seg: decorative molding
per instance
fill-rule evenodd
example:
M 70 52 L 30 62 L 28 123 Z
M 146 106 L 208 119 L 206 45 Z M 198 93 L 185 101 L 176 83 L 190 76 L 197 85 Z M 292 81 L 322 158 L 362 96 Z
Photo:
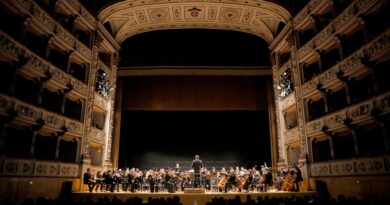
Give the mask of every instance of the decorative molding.
M 373 120 L 372 112 L 375 109 L 379 110 L 379 114 L 384 114 L 390 112 L 390 92 L 388 92 L 357 104 L 351 106 L 339 111 L 331 113 L 320 118 L 309 122 L 306 124 L 307 128 L 307 133 L 309 137 L 317 135 L 322 133 L 322 130 L 325 126 L 329 132 L 330 131 L 345 127 L 344 121 L 348 119 L 351 124 L 356 124 L 363 123 L 367 121 Z
M 389 55 L 388 55 L 390 47 L 390 29 L 388 29 L 382 33 L 365 46 L 365 51 L 366 55 L 370 57 L 370 60 L 377 60 L 383 56 L 384 54 L 384 58 L 389 58 Z
M 295 95 L 295 91 L 292 91 L 290 94 L 285 97 L 281 99 L 281 108 L 283 111 L 287 109 L 288 108 L 292 107 L 296 102 Z
M 70 83 L 73 87 L 72 92 L 77 92 L 79 97 L 85 98 L 87 91 L 87 85 L 51 64 L 36 54 L 25 47 L 3 32 L 0 32 L 0 50 L 2 51 L 0 55 L 1 56 L 11 61 L 15 61 L 22 57 L 27 60 L 26 64 L 23 67 L 28 69 L 24 69 L 20 72 L 32 78 L 36 78 L 47 77 L 48 73 L 50 73 L 51 77 L 47 84 L 48 85 L 55 84 L 52 86 L 61 89 L 66 89 Z
M 108 103 L 106 99 L 102 96 L 96 92 L 94 92 L 94 99 L 93 101 L 94 105 L 95 105 L 101 109 L 105 111 L 107 110 L 107 105 Z
M 385 168 L 389 166 L 388 162 L 385 157 L 377 157 L 373 158 L 365 158 L 349 160 L 321 163 L 315 163 L 311 164 L 311 177 L 319 177 L 346 176 L 362 175 L 385 174 L 389 174 L 390 171 Z
M 221 29 L 234 30 L 254 34 L 264 39 L 270 44 L 275 37 L 276 29 L 280 22 L 287 23 L 291 17 L 288 11 L 282 7 L 271 2 L 264 1 L 260 2 L 253 0 L 240 0 L 232 2 L 227 0 L 215 1 L 211 2 L 199 0 L 188 2 L 174 2 L 167 0 L 158 1 L 148 0 L 126 0 L 109 6 L 100 13 L 98 18 L 103 23 L 109 22 L 113 30 L 114 38 L 119 44 L 129 37 L 139 33 L 156 30 L 168 29 L 195 28 Z M 132 18 L 127 17 L 125 14 L 135 14 L 136 21 Z M 160 7 L 162 3 L 165 7 Z
M 0 93 L 0 104 L 1 108 L 0 110 L 0 114 L 4 115 L 8 115 L 8 111 L 12 110 L 16 112 L 17 115 L 15 119 L 30 125 L 36 125 L 38 120 L 44 120 L 44 127 L 49 129 L 54 132 L 60 130 L 65 127 L 69 133 L 78 136 L 82 136 L 83 124 L 68 118 L 48 111 L 44 109 L 33 106 L 27 103 L 22 102 L 13 97 L 10 97 Z
M 137 76 L 170 75 L 199 75 L 222 76 L 271 76 L 272 72 L 269 67 L 257 67 L 223 66 L 184 66 L 186 67 L 180 66 L 144 66 L 140 67 L 120 67 L 117 72 L 118 76 Z
M 284 132 L 285 138 L 286 139 L 285 142 L 286 145 L 299 141 L 299 131 L 297 127 L 287 130 Z
M 341 34 L 347 30 L 351 29 L 358 25 L 356 22 L 358 22 L 359 16 L 375 5 L 377 7 L 374 2 L 382 4 L 385 2 L 383 1 L 378 2 L 374 0 L 356 0 L 348 6 L 344 11 L 329 23 L 330 24 L 318 33 L 310 40 L 298 50 L 298 55 L 300 63 L 301 62 L 308 58 L 310 53 L 318 49 L 323 46 L 329 46 L 329 40 L 333 42 L 337 34 Z M 303 19 L 310 16 L 310 11 L 314 8 L 320 8 L 320 4 L 323 2 L 329 2 L 327 1 L 311 0 L 305 7 L 294 19 L 296 26 Z M 383 42 L 378 44 L 388 44 L 389 40 L 388 35 L 384 34 L 384 39 L 381 40 L 387 42 L 385 43 Z M 384 52 L 378 46 L 378 49 L 373 49 L 383 54 Z M 359 5 L 360 9 L 356 7 Z
M 101 130 L 94 127 L 91 127 L 90 137 L 91 141 L 94 141 L 95 143 L 104 144 L 105 142 L 105 132 Z
M 311 136 L 315 134 L 321 133 L 321 131 L 324 126 L 324 119 L 321 118 L 321 119 L 311 121 L 307 123 L 306 122 L 307 132 L 308 136 Z
M 362 62 L 362 57 L 369 56 L 370 60 L 374 60 L 379 58 L 386 54 L 387 50 L 390 50 L 390 29 L 388 29 L 379 35 L 374 39 L 368 43 L 364 45 L 359 49 L 349 56 L 326 71 L 315 77 L 309 81 L 305 83 L 302 87 L 303 96 L 307 97 L 313 95 L 317 90 L 317 85 L 320 84 L 326 89 L 329 85 L 337 83 L 339 81 L 337 73 L 341 71 L 344 76 L 351 77 L 356 77 L 370 71 L 367 70 Z
M 74 178 L 79 177 L 79 164 L 74 164 L 55 162 L 48 162 L 35 160 L 29 159 L 31 160 L 25 159 L 12 159 L 8 158 L 6 159 L 0 160 L 1 164 L 3 164 L 3 168 L 4 169 L 0 170 L 0 175 L 5 176 L 30 176 L 53 177 L 72 177 Z

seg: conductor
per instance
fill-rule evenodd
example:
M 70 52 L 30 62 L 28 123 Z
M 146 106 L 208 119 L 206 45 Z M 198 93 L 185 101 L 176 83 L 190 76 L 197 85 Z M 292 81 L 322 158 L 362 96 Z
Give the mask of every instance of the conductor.
M 194 179 L 193 188 L 199 188 L 200 186 L 200 172 L 203 167 L 203 164 L 201 160 L 199 159 L 199 155 L 195 155 L 195 159 L 192 161 L 192 165 L 191 166 L 194 171 Z

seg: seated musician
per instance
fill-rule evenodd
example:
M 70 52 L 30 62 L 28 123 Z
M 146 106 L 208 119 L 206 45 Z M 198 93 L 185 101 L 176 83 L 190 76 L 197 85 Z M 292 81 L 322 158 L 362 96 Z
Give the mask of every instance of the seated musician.
M 90 168 L 87 168 L 87 169 L 83 176 L 83 184 L 87 184 L 89 189 L 89 192 L 92 192 L 95 185 L 95 182 L 92 175 L 90 171 Z
M 119 192 L 120 184 L 123 184 L 123 177 L 122 170 L 119 168 L 115 174 L 114 177 L 115 183 L 116 181 L 117 192 Z
M 102 171 L 98 171 L 96 175 L 96 184 L 95 191 L 97 192 L 100 186 L 100 190 L 102 193 L 103 189 L 103 176 L 101 172 Z
M 110 170 L 109 169 L 105 175 L 105 180 L 104 178 L 106 186 L 106 191 L 114 192 L 115 185 L 116 183 L 114 179 L 114 175 L 112 171 Z
M 300 191 L 299 186 L 300 186 L 300 182 L 304 181 L 303 180 L 302 174 L 300 169 L 299 169 L 297 165 L 294 165 L 295 176 L 296 176 L 294 183 L 294 189 L 299 192 Z
M 150 191 L 152 193 L 154 193 L 155 187 L 155 176 L 154 176 L 155 174 L 152 169 L 151 171 L 148 171 L 150 172 L 145 175 L 147 175 L 147 179 L 146 180 L 149 185 Z
M 174 193 L 175 191 L 175 185 L 173 181 L 173 176 L 174 178 L 172 170 L 169 170 L 168 173 L 166 173 L 164 177 L 165 179 L 165 186 L 168 190 L 169 193 Z
M 237 178 L 233 168 L 232 169 L 231 167 L 230 172 L 228 175 L 228 179 L 227 184 L 226 182 L 224 189 L 225 187 L 225 193 L 227 193 L 228 186 L 229 187 L 233 185 L 234 187 L 237 183 Z

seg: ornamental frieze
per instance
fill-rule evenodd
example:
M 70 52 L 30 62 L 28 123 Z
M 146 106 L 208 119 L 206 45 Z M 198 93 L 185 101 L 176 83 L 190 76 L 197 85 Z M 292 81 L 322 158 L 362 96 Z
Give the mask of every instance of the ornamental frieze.
M 325 124 L 324 125 L 324 121 L 321 117 L 321 119 L 316 120 L 308 122 L 309 123 L 306 123 L 307 130 L 307 134 L 310 135 L 311 135 L 321 132 L 321 131 Z
M 83 131 L 83 124 L 79 122 L 69 119 L 66 119 L 65 123 L 65 127 L 68 129 L 66 130 L 74 134 L 81 136 Z
M 56 21 L 51 17 L 50 16 L 47 12 L 42 9 L 38 4 L 34 3 L 35 4 L 31 7 L 33 8 L 31 13 L 33 17 L 37 19 L 38 23 L 39 22 L 47 28 L 50 32 L 54 32 L 55 29 L 57 25 Z
M 4 165 L 2 170 L 0 170 L 0 175 L 15 176 L 34 176 L 55 177 L 78 177 L 79 173 L 79 165 L 70 163 L 50 162 L 35 160 L 20 159 L 16 159 L 8 158 L 9 159 L 4 159 L 0 161 L 0 163 Z
M 366 47 L 366 54 L 372 58 L 374 58 L 379 54 L 385 54 L 387 53 L 383 51 L 390 48 L 390 29 L 387 29 L 386 31 L 382 33 L 376 38 L 369 43 Z
M 356 14 L 356 13 L 355 9 L 354 4 L 350 4 L 340 15 L 333 20 L 332 24 L 335 31 L 338 31 L 341 27 L 345 26 L 347 22 L 353 18 Z
M 12 60 L 17 60 L 19 56 L 22 56 L 24 52 L 24 46 L 22 46 L 11 38 L 11 37 L 6 34 L 2 31 L 0 31 L 0 46 L 2 50 L 1 56 L 2 55 L 6 55 L 12 57 Z
M 47 112 L 43 112 L 42 117 L 42 119 L 45 123 L 45 125 L 56 129 L 59 130 L 65 125 L 65 120 L 59 115 L 46 111 Z
M 235 30 L 254 34 L 264 39 L 270 44 L 275 37 L 276 30 L 280 22 L 286 23 L 290 20 L 290 15 L 287 10 L 280 6 L 271 2 L 261 2 L 249 0 L 249 1 L 240 0 L 232 2 L 224 0 L 211 2 L 207 1 L 193 1 L 189 2 L 179 1 L 172 2 L 168 1 L 147 1 L 129 0 L 116 3 L 105 8 L 99 15 L 99 20 L 103 23 L 109 22 L 112 28 L 115 40 L 120 43 L 129 37 L 136 34 L 153 30 L 157 30 L 175 28 L 209 28 Z M 126 15 L 134 15 L 136 19 L 126 17 Z M 164 7 L 159 6 L 164 2 Z M 261 16 L 256 15 L 261 13 Z
M 349 160 L 344 160 L 332 162 L 319 163 L 315 163 L 311 164 L 311 174 L 313 177 L 330 176 L 347 176 L 362 175 L 385 174 L 387 174 L 390 172 L 386 170 L 386 157 L 376 157 L 374 158 L 364 158 Z

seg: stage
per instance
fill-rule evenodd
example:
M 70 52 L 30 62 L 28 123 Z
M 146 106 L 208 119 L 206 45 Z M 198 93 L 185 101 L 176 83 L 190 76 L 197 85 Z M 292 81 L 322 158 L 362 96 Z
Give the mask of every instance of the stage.
M 90 192 L 87 191 L 83 192 L 74 192 L 73 195 L 78 197 L 82 197 L 89 196 L 93 201 L 97 202 L 99 198 L 107 196 L 110 200 L 114 197 L 116 197 L 124 202 L 129 198 L 135 198 L 133 197 L 141 198 L 143 202 L 147 202 L 149 197 L 154 199 L 163 198 L 172 198 L 175 196 L 179 197 L 182 205 L 204 205 L 209 202 L 213 199 L 222 197 L 226 199 L 233 199 L 237 196 L 240 196 L 242 202 L 246 202 L 248 194 L 253 200 L 257 201 L 257 198 L 260 197 L 264 198 L 268 196 L 268 197 L 272 198 L 287 197 L 295 196 L 300 197 L 308 196 L 316 194 L 316 191 L 296 192 L 287 192 L 283 191 L 271 192 L 250 192 L 246 193 L 242 192 L 230 192 L 226 193 L 218 192 L 207 192 L 202 194 L 194 193 L 188 193 L 178 192 L 174 193 L 162 192 L 155 193 L 145 192 L 137 192 L 133 193 L 129 192 Z

